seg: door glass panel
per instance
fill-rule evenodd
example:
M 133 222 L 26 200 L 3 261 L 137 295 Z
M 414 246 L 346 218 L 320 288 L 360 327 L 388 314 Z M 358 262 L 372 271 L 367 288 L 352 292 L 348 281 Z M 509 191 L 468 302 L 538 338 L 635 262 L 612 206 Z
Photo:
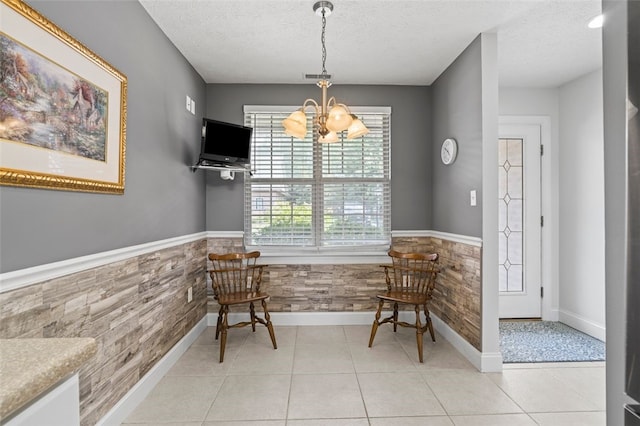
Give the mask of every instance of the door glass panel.
M 499 139 L 499 227 L 498 231 L 499 251 L 499 288 L 501 292 L 524 292 L 523 271 L 523 209 L 524 205 L 523 192 L 523 139 Z

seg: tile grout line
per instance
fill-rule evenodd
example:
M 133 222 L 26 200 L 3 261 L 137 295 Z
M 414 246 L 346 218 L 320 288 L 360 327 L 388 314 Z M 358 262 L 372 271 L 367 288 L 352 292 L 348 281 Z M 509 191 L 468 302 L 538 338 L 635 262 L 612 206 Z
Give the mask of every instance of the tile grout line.
M 346 331 L 342 325 L 343 332 L 345 339 L 346 345 L 348 349 L 350 358 L 355 376 L 364 410 L 365 416 L 369 425 L 371 425 L 371 421 L 369 415 L 366 403 L 364 397 L 360 380 L 359 374 L 356 367 L 354 360 L 353 351 L 348 339 Z
M 427 387 L 429 389 L 447 417 L 452 423 L 453 424 L 454 423 L 452 419 L 451 420 L 451 416 L 445 407 L 441 400 L 433 389 L 430 385 L 425 376 L 425 372 L 419 371 L 420 376 L 423 381 Z
M 294 348 L 293 349 L 293 355 L 291 367 L 291 373 L 289 379 L 289 389 L 287 399 L 287 404 L 284 417 L 285 425 L 289 424 L 289 410 L 291 402 L 291 397 L 293 385 L 293 376 L 294 376 L 293 372 L 295 367 L 295 363 L 296 355 L 298 344 L 297 340 L 299 327 L 296 325 L 294 335 L 293 344 Z

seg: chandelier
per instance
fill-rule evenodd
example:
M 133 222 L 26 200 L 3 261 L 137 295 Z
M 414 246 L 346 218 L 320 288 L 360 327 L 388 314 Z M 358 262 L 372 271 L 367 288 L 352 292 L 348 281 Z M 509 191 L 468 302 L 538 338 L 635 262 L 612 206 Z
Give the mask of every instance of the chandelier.
M 333 4 L 328 1 L 319 1 L 314 4 L 313 9 L 316 14 L 322 17 L 322 33 L 321 37 L 322 49 L 322 73 L 318 75 L 307 75 L 306 78 L 318 78 L 317 85 L 321 90 L 321 104 L 312 99 L 305 100 L 301 108 L 291 113 L 289 117 L 282 121 L 285 134 L 300 139 L 304 139 L 307 132 L 307 121 L 305 111 L 308 107 L 313 107 L 315 111 L 314 126 L 317 130 L 319 143 L 332 143 L 338 141 L 338 133 L 347 130 L 347 140 L 366 135 L 369 131 L 359 118 L 351 112 L 347 106 L 337 102 L 334 97 L 327 99 L 327 90 L 331 85 L 330 79 L 331 75 L 327 73 L 325 64 L 326 60 L 325 32 L 326 22 L 326 17 L 330 15 L 333 10 Z

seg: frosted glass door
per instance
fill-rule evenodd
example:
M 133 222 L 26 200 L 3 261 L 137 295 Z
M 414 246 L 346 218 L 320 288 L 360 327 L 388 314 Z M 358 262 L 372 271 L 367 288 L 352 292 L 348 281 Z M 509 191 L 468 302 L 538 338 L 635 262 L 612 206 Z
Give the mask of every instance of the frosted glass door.
M 540 125 L 509 125 L 501 124 L 498 148 L 498 213 L 498 240 L 499 312 L 500 318 L 541 318 L 541 244 L 540 143 Z
M 523 217 L 523 139 L 499 139 L 499 146 L 499 276 L 499 291 L 504 292 L 523 292 Z

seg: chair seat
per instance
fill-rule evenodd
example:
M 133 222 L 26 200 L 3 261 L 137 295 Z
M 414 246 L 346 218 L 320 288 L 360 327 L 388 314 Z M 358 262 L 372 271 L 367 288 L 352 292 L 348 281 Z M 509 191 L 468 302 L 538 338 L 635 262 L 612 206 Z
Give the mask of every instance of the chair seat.
M 217 300 L 220 304 L 227 305 L 233 305 L 237 304 L 253 302 L 263 300 L 269 298 L 268 294 L 260 292 L 236 292 L 223 295 L 219 295 Z
M 426 303 L 427 299 L 427 295 L 419 293 L 412 292 L 398 291 L 389 291 L 385 293 L 377 295 L 378 298 L 384 300 L 393 302 L 411 304 L 418 305 L 422 305 Z

